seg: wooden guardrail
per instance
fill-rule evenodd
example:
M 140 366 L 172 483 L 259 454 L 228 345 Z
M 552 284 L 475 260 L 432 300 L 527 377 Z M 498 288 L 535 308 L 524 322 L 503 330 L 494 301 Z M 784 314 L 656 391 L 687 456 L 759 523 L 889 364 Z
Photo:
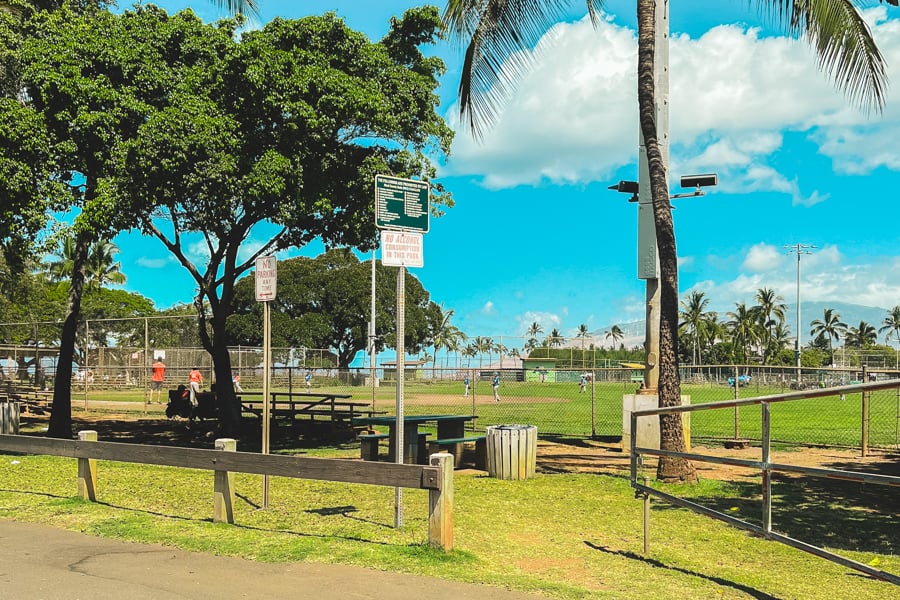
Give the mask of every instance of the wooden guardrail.
M 19 435 L 0 435 L 0 451 L 69 457 L 78 459 L 78 495 L 88 500 L 96 501 L 97 459 L 102 460 L 189 468 L 215 471 L 213 521 L 234 523 L 234 472 L 429 490 L 428 545 L 448 551 L 453 548 L 453 456 L 447 452 L 430 455 L 430 465 L 415 465 L 237 452 L 235 440 L 228 438 L 216 439 L 214 450 L 182 447 L 157 446 L 97 441 L 97 431 L 80 431 L 78 440 L 71 440 Z

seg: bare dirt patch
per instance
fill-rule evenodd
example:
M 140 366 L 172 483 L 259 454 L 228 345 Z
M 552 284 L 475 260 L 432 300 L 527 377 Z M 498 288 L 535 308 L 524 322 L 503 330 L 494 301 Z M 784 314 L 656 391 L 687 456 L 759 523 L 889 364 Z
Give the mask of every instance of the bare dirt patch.
M 623 451 L 618 443 L 574 439 L 570 441 L 553 441 L 541 440 L 538 445 L 537 466 L 540 471 L 546 473 L 591 473 L 624 474 L 630 470 L 630 457 Z M 896 456 L 877 453 L 867 457 L 860 457 L 860 451 L 829 448 L 805 448 L 775 451 L 770 454 L 770 462 L 807 467 L 826 468 L 900 476 L 900 460 Z M 699 477 L 729 481 L 759 474 L 759 471 L 735 466 L 695 462 Z M 761 449 L 757 447 L 734 449 L 715 447 L 693 446 L 692 451 L 699 454 L 755 460 L 761 460 Z M 655 460 L 647 459 L 644 463 L 645 469 L 655 469 Z

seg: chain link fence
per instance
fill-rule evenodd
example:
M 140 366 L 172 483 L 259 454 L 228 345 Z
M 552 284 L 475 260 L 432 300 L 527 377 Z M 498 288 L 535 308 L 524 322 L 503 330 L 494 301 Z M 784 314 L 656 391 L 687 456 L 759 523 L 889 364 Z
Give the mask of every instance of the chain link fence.
M 536 426 L 541 437 L 620 438 L 623 430 L 623 396 L 636 393 L 644 377 L 640 368 L 557 369 L 541 367 L 499 368 L 499 364 L 484 363 L 448 368 L 437 362 L 412 361 L 407 362 L 404 407 L 408 414 L 475 414 L 477 429 L 496 424 L 526 424 Z M 784 403 L 772 408 L 772 439 L 778 443 L 860 448 L 865 441 L 872 448 L 900 451 L 900 389 L 870 393 L 867 399 L 860 394 L 827 396 L 812 403 Z M 751 365 L 706 365 L 680 367 L 682 393 L 693 403 L 707 403 L 900 377 L 897 369 L 841 368 L 805 369 Z M 74 370 L 73 393 L 102 400 L 120 392 L 139 396 L 149 390 L 154 360 L 162 359 L 166 366 L 165 387 L 172 388 L 187 382 L 190 369 L 200 367 L 208 386 L 214 381 L 210 356 L 201 348 L 178 347 L 148 350 L 138 347 L 98 348 L 89 349 L 86 361 Z M 350 394 L 356 399 L 370 400 L 376 410 L 395 411 L 397 367 L 379 363 L 373 384 L 371 367 L 339 370 L 333 351 L 298 348 L 273 348 L 272 390 L 298 392 L 310 390 Z M 759 406 L 730 411 L 704 411 L 692 415 L 691 436 L 694 443 L 719 442 L 735 439 L 756 441 L 761 437 Z M 55 369 L 55 348 L 9 347 L 0 347 L 0 372 L 7 385 L 50 387 Z M 245 391 L 261 391 L 263 375 L 261 348 L 231 347 L 231 364 Z M 495 398 L 493 382 L 499 377 Z

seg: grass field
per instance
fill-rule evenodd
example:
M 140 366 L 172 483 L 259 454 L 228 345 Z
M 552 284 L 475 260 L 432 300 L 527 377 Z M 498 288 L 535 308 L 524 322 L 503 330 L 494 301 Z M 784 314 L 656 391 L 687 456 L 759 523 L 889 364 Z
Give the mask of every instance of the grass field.
M 882 599 L 896 596 L 897 588 L 780 544 L 764 541 L 702 516 L 661 504 L 653 504 L 650 555 L 642 555 L 642 503 L 635 498 L 626 478 L 611 475 L 541 474 L 528 481 L 503 481 L 475 475 L 455 476 L 455 551 L 446 555 L 424 546 L 427 535 L 427 493 L 418 490 L 404 492 L 405 526 L 393 528 L 393 489 L 382 487 L 272 478 L 269 510 L 261 510 L 261 477 L 237 474 L 236 526 L 211 523 L 212 481 L 209 472 L 98 461 L 98 504 L 76 499 L 74 460 L 54 457 L 0 455 L 0 518 L 37 522 L 117 539 L 160 543 L 185 549 L 275 562 L 292 561 L 332 562 L 495 585 L 563 599 L 612 598 L 751 598 Z M 882 506 L 883 513 L 862 508 L 846 498 L 837 506 L 811 488 L 786 481 L 776 484 L 776 528 L 893 573 L 900 571 L 895 498 Z M 667 488 L 723 511 L 751 519 L 758 518 L 758 481 L 751 478 L 734 483 L 705 480 L 699 486 Z M 314 455 L 349 456 L 355 452 L 350 447 L 328 447 L 309 452 Z
M 523 423 L 537 426 L 539 434 L 585 437 L 595 434 L 599 436 L 619 436 L 622 430 L 622 395 L 635 392 L 635 383 L 597 382 L 582 394 L 577 383 L 503 382 L 500 389 L 501 402 L 494 402 L 489 383 L 475 382 L 470 396 L 465 399 L 460 381 L 408 381 L 405 386 L 404 409 L 409 414 L 448 413 L 478 414 L 477 427 L 495 424 Z M 842 400 L 838 395 L 773 405 L 772 410 L 772 436 L 774 440 L 797 444 L 859 447 L 861 442 L 862 416 L 860 394 L 854 394 Z M 875 448 L 900 450 L 900 391 L 886 390 L 872 393 L 870 401 L 869 444 Z M 735 409 L 720 410 L 696 412 L 691 415 L 691 432 L 693 438 L 729 438 L 735 435 Z M 712 384 L 682 384 L 682 391 L 694 404 L 730 400 L 734 395 L 733 388 Z M 738 437 L 760 439 L 761 415 L 759 406 L 741 408 L 738 417 Z M 86 400 L 124 400 L 143 403 L 145 392 L 138 390 L 90 391 Z M 356 400 L 370 400 L 373 396 L 371 388 L 334 385 L 314 387 L 315 392 L 351 393 Z M 377 409 L 393 412 L 396 404 L 396 392 L 393 386 L 383 385 L 375 390 L 374 403 Z M 741 398 L 784 393 L 783 387 L 756 385 L 738 390 Z M 84 405 L 85 395 L 76 393 L 72 396 L 75 410 Z

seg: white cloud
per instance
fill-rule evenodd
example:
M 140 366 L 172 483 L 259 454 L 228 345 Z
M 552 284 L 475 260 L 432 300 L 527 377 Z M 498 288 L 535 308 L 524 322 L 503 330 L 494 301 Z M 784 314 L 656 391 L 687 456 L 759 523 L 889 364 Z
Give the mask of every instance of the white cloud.
M 762 242 L 751 247 L 742 265 L 743 268 L 756 272 L 762 272 L 769 271 L 779 266 L 783 261 L 783 255 L 782 251 L 774 246 Z
M 144 268 L 155 269 L 159 269 L 164 268 L 173 264 L 174 260 L 169 256 L 158 258 L 153 258 L 142 256 L 135 261 L 136 265 Z
M 533 311 L 528 311 L 515 317 L 518 324 L 518 331 L 524 336 L 532 323 L 536 322 L 544 329 L 543 334 L 548 335 L 551 329 L 559 327 L 562 322 L 562 318 L 557 314 L 549 312 Z
M 497 313 L 494 303 L 491 301 L 487 301 L 482 307 L 480 312 L 485 315 L 493 315 Z
M 803 194 L 794 175 L 781 174 L 771 160 L 782 148 L 784 132 L 803 132 L 832 161 L 839 172 L 862 174 L 881 166 L 900 170 L 900 156 L 895 147 L 900 131 L 900 94 L 889 94 L 883 116 L 870 117 L 853 105 L 816 66 L 816 58 L 805 42 L 783 37 L 762 37 L 757 29 L 736 25 L 721 25 L 695 39 L 683 34 L 673 34 L 671 45 L 671 128 L 673 172 L 719 171 L 724 191 L 776 191 L 790 195 L 795 205 L 811 206 L 829 197 L 817 190 Z M 634 31 L 605 20 L 595 32 L 587 19 L 559 25 L 546 35 L 538 64 L 524 76 L 481 146 L 460 129 L 447 170 L 448 175 L 474 175 L 492 189 L 551 182 L 568 183 L 602 180 L 618 167 L 636 162 L 637 132 L 635 65 L 636 39 Z M 889 66 L 889 78 L 900 80 L 900 19 L 886 20 L 886 10 L 881 7 L 864 12 Z
M 800 281 L 802 302 L 843 302 L 868 306 L 890 308 L 900 303 L 900 257 L 881 255 L 846 256 L 836 245 L 828 245 L 821 248 L 810 248 L 810 254 L 802 254 Z M 780 248 L 758 244 L 747 253 L 740 273 L 731 280 L 702 280 L 681 291 L 682 297 L 692 290 L 703 291 L 713 304 L 709 309 L 721 312 L 732 310 L 735 302 L 755 303 L 756 292 L 763 287 L 772 289 L 789 304 L 796 303 L 797 269 L 796 254 L 787 254 Z

